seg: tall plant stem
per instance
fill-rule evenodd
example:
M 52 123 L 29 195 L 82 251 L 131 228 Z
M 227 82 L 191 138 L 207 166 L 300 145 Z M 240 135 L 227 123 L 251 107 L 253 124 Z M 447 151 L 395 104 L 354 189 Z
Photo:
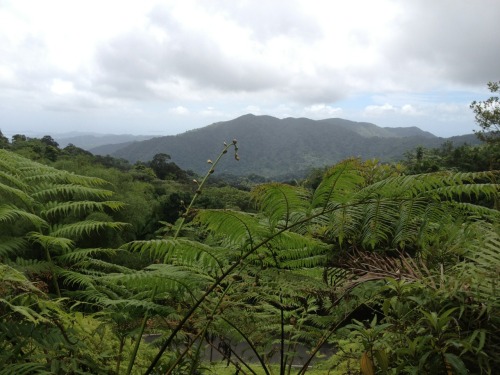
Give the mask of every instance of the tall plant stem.
M 49 263 L 51 266 L 51 270 L 52 278 L 55 290 L 58 297 L 59 298 L 61 298 L 62 297 L 60 289 L 58 283 L 58 279 L 56 273 L 53 271 L 52 266 L 54 266 L 51 257 L 49 250 L 47 247 L 44 247 L 46 258 Z
M 132 368 L 136 359 L 138 351 L 145 329 L 149 315 L 147 312 L 146 312 L 143 318 L 139 332 L 137 338 L 136 336 L 136 341 L 128 366 L 126 375 L 130 375 L 131 374 Z M 153 302 L 156 295 L 157 290 L 157 286 L 154 287 L 151 297 L 151 301 Z
M 229 144 L 225 144 L 223 149 L 218 156 L 215 162 L 208 161 L 212 164 L 210 168 L 199 185 L 197 190 L 185 212 L 183 214 L 180 222 L 178 223 L 176 231 L 173 238 L 174 240 L 178 237 L 185 222 L 185 220 L 192 208 L 196 200 L 201 193 L 202 189 L 206 182 L 208 178 L 214 171 L 216 166 L 221 159 L 224 154 L 226 154 L 229 148 L 234 146 L 236 152 L 237 148 L 237 141 L 233 139 L 233 142 Z M 149 318 L 148 312 L 146 312 L 143 318 L 141 325 L 140 331 L 139 331 L 135 347 L 130 360 L 127 371 L 127 375 L 130 375 L 133 366 L 135 361 L 142 336 L 143 336 L 147 321 Z M 154 290 L 153 290 L 151 299 L 153 303 L 156 292 L 156 286 Z
M 185 220 L 192 208 L 195 202 L 198 197 L 202 192 L 202 188 L 203 188 L 210 175 L 214 172 L 216 166 L 219 162 L 223 156 L 223 155 L 227 153 L 228 149 L 233 146 L 234 146 L 237 151 L 236 144 L 236 140 L 233 140 L 233 142 L 224 146 L 224 148 L 213 163 L 210 160 L 209 163 L 211 163 L 211 167 L 205 175 L 201 182 L 198 184 L 198 188 L 195 193 L 189 205 L 183 215 L 175 233 L 174 238 L 175 239 L 177 238 L 185 222 Z

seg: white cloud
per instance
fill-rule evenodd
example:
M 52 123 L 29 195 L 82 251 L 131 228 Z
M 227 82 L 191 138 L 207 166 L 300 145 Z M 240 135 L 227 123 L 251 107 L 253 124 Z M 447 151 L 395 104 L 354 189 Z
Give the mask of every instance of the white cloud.
M 366 114 L 373 115 L 378 115 L 383 114 L 387 112 L 395 112 L 396 108 L 390 104 L 386 103 L 382 105 L 370 105 L 366 106 L 365 111 Z
M 401 112 L 402 114 L 411 115 L 418 115 L 419 113 L 419 112 L 413 105 L 409 104 L 406 104 L 401 107 Z
M 58 79 L 54 79 L 50 88 L 50 90 L 54 93 L 58 95 L 63 95 L 75 92 L 73 83 L 69 81 Z
M 314 118 L 322 118 L 336 116 L 340 115 L 342 112 L 342 108 L 337 107 L 333 107 L 322 103 L 320 104 L 314 104 L 310 106 L 304 108 L 304 110 L 305 114 L 310 116 Z
M 186 107 L 182 106 L 177 106 L 169 109 L 168 112 L 171 114 L 180 115 L 184 115 L 189 114 L 189 110 Z

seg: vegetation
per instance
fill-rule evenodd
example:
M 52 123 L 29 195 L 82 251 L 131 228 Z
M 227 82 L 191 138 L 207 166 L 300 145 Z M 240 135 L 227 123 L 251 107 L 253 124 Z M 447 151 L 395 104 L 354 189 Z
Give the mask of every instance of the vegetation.
M 170 155 L 173 161 L 182 168 L 202 174 L 205 166 L 203 161 L 214 158 L 215 151 L 222 140 L 236 138 L 242 143 L 240 163 L 232 163 L 230 159 L 221 161 L 219 172 L 243 176 L 252 174 L 281 181 L 305 178 L 311 168 L 320 168 L 334 164 L 352 156 L 368 159 L 377 158 L 384 162 L 393 162 L 402 158 L 404 153 L 418 146 L 429 148 L 439 147 L 445 140 L 416 128 L 382 128 L 370 123 L 361 123 L 338 119 L 332 119 L 315 121 L 303 118 L 293 118 L 279 119 L 268 116 L 245 115 L 230 121 L 222 122 L 174 136 L 161 137 L 131 144 L 118 150 L 109 148 L 108 153 L 116 157 L 127 159 L 131 162 L 152 160 L 155 154 L 162 153 Z M 446 139 L 457 145 L 481 143 L 473 134 Z
M 313 171 L 307 179 L 290 183 L 264 182 L 245 190 L 256 177 L 247 178 L 244 190 L 217 181 L 211 185 L 212 176 L 218 174 L 223 159 L 239 159 L 238 141 L 225 143 L 217 157 L 207 162 L 204 176 L 194 176 L 174 165 L 166 154 L 158 154 L 151 163 L 130 164 L 120 159 L 94 156 L 72 145 L 61 150 L 50 136 L 35 140 L 19 135 L 10 142 L 0 135 L 0 374 L 326 374 L 493 374 L 500 365 L 500 299 L 497 279 L 500 259 L 499 171 L 493 170 L 482 147 L 446 143 L 439 149 L 416 148 L 401 164 L 383 164 L 375 160 L 346 159 L 327 168 Z M 223 363 L 210 361 L 215 352 Z

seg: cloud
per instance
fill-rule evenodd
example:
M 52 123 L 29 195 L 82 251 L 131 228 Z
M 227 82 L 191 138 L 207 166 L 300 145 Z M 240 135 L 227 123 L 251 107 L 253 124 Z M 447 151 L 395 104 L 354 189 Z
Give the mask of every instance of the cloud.
M 336 116 L 340 115 L 342 113 L 342 109 L 338 107 L 333 107 L 322 103 L 320 104 L 314 104 L 310 106 L 304 108 L 304 111 L 306 115 L 311 117 L 314 118 L 322 118 Z
M 189 110 L 185 107 L 181 106 L 177 106 L 169 109 L 168 112 L 171 114 L 180 115 L 184 115 L 189 114 Z
M 2 108 L 31 108 L 54 111 L 100 111 L 107 107 L 111 111 L 146 110 L 161 102 L 159 114 L 177 116 L 185 109 L 191 109 L 185 119 L 205 116 L 226 118 L 251 104 L 264 113 L 280 117 L 305 115 L 313 117 L 352 116 L 380 119 L 397 116 L 403 119 L 421 120 L 434 113 L 437 120 L 467 115 L 463 102 L 434 97 L 427 103 L 419 101 L 419 96 L 429 93 L 464 92 L 479 94 L 488 80 L 499 80 L 497 67 L 500 56 L 497 37 L 500 2 L 493 0 L 411 0 L 400 2 L 395 0 L 330 2 L 322 0 L 279 0 L 268 2 L 225 0 L 202 1 L 146 0 L 137 3 L 109 0 L 104 3 L 93 0 L 76 4 L 56 0 L 8 2 L 0 7 L 0 96 Z M 344 104 L 361 96 L 373 98 L 379 95 L 387 100 L 369 100 L 355 110 Z M 460 109 L 453 113 L 435 103 L 456 104 Z M 391 100 L 404 94 L 404 100 Z
M 365 108 L 365 113 L 369 114 L 370 115 L 379 115 L 383 114 L 387 112 L 395 112 L 397 109 L 393 106 L 390 104 L 386 103 L 382 105 L 370 105 Z

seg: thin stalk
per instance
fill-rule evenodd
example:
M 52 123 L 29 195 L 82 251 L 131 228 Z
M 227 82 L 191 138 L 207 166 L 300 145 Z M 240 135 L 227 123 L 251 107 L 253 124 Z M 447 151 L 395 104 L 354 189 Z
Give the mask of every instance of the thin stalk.
M 233 142 L 225 146 L 213 164 L 210 160 L 211 167 L 205 175 L 200 184 L 198 184 L 198 188 L 195 193 L 189 205 L 183 215 L 175 233 L 174 238 L 175 239 L 177 238 L 184 224 L 186 218 L 191 210 L 194 203 L 198 197 L 202 192 L 202 188 L 203 188 L 210 175 L 214 172 L 216 166 L 219 162 L 223 156 L 227 152 L 230 147 L 234 146 L 236 150 L 236 140 L 233 140 Z M 198 182 L 194 180 L 196 183 Z
M 270 374 L 265 363 L 263 358 L 262 357 L 258 352 L 255 346 L 251 340 L 235 325 L 224 317 L 219 317 L 223 320 L 236 330 L 243 338 L 250 347 L 256 356 L 260 363 L 266 375 L 270 375 Z M 254 373 L 256 373 L 245 363 L 247 362 L 242 361 L 242 363 Z
M 115 373 L 118 374 L 120 373 L 120 369 L 121 361 L 123 353 L 123 350 L 125 342 L 125 337 L 121 335 L 119 343 L 119 348 L 118 357 L 115 370 Z
M 208 178 L 214 171 L 216 166 L 221 159 L 223 155 L 227 153 L 228 149 L 233 146 L 235 147 L 235 151 L 237 151 L 236 140 L 233 140 L 233 142 L 229 144 L 225 144 L 225 146 L 219 155 L 214 163 L 210 162 L 211 166 L 201 182 L 198 186 L 198 188 L 189 205 L 186 210 L 182 216 L 181 220 L 178 225 L 173 240 L 177 239 L 184 224 L 185 220 L 192 208 L 196 200 L 201 193 L 204 185 Z M 147 321 L 149 319 L 149 315 L 147 310 L 142 320 L 140 331 L 139 331 L 134 351 L 130 360 L 127 372 L 127 375 L 130 375 L 133 366 L 136 359 L 137 352 L 139 347 L 142 336 L 143 336 Z M 152 302 L 156 293 L 156 286 L 152 294 Z M 238 159 L 237 154 L 234 156 Z
M 52 270 L 52 266 L 54 266 L 53 262 L 52 261 L 50 253 L 47 247 L 44 247 L 45 253 L 46 258 L 47 260 L 51 266 L 51 270 L 52 278 L 55 290 L 58 297 L 58 298 L 62 298 L 61 293 L 58 283 L 58 281 L 56 273 Z
M 280 326 L 281 330 L 280 345 L 280 375 L 285 375 L 285 360 L 286 362 L 285 353 L 285 328 L 284 317 L 283 298 L 281 288 L 280 291 Z
M 205 337 L 205 334 L 208 328 L 212 321 L 215 314 L 223 299 L 227 293 L 234 283 L 234 281 L 232 281 L 224 291 L 217 302 L 217 303 L 212 310 L 209 318 L 206 323 L 202 332 L 202 337 Z M 192 366 L 190 371 L 190 375 L 194 373 L 196 367 L 195 365 L 199 357 L 200 352 L 203 339 L 199 341 L 195 355 L 195 360 L 192 362 Z
M 138 351 L 147 322 L 149 314 L 148 315 L 147 310 L 142 321 L 138 336 L 137 336 L 133 351 L 128 366 L 126 374 L 129 375 L 131 374 L 132 368 L 134 364 Z M 155 286 L 152 293 L 151 298 L 151 302 L 153 302 L 157 291 L 157 286 Z
M 307 360 L 297 374 L 298 375 L 304 375 L 307 370 L 310 363 L 317 353 L 326 342 L 333 334 L 337 329 L 345 320 L 351 316 L 352 312 L 346 316 L 339 322 L 331 327 L 320 339 L 315 347 L 310 354 Z M 351 291 L 349 290 L 337 299 L 335 303 L 338 303 Z M 361 305 L 358 305 L 354 311 Z

